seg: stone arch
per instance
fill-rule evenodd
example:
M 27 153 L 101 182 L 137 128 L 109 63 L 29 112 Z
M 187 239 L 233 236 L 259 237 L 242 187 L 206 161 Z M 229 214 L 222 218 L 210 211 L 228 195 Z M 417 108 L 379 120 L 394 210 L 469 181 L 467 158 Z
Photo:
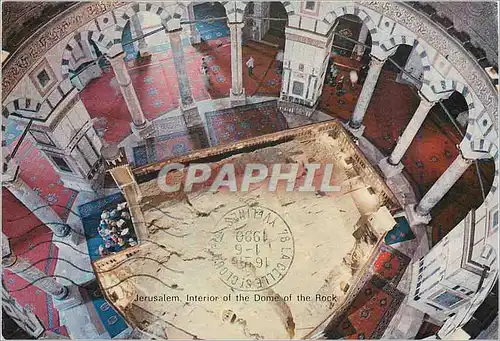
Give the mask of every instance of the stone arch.
M 499 152 L 498 147 L 492 141 L 485 139 L 478 139 L 470 141 L 470 147 L 472 151 L 482 153 L 486 153 L 490 155 L 494 162 L 495 166 L 495 171 L 492 185 L 490 191 L 487 195 L 485 201 L 488 201 L 495 194 L 498 187 L 499 170 L 498 166 Z
M 402 35 L 397 35 L 399 36 L 394 36 L 380 43 L 380 49 L 384 52 L 389 56 L 395 53 L 399 45 L 406 45 L 413 46 L 416 50 L 420 58 L 423 68 L 423 74 L 424 78 L 423 82 L 426 84 L 430 83 L 429 78 L 430 73 L 431 69 L 431 63 L 428 56 L 427 52 L 417 39 L 410 37 Z
M 121 15 L 116 17 L 116 22 L 113 33 L 113 45 L 109 48 L 108 53 L 111 58 L 119 54 L 123 51 L 122 44 L 122 37 L 123 31 L 128 21 L 134 16 L 141 12 L 148 12 L 155 15 L 159 16 L 161 20 L 161 23 L 166 30 L 168 28 L 167 23 L 173 18 L 165 9 L 153 3 L 144 3 L 135 3 L 129 6 L 127 10 Z
M 322 21 L 326 24 L 331 28 L 335 22 L 336 19 L 344 15 L 350 14 L 356 16 L 361 19 L 362 23 L 366 25 L 372 38 L 372 46 L 377 46 L 380 44 L 379 39 L 379 32 L 375 23 L 368 13 L 357 5 L 355 4 L 336 8 L 329 12 L 323 17 Z
M 445 97 L 449 96 L 452 92 L 456 91 L 461 94 L 462 94 L 467 104 L 469 112 L 469 117 L 475 118 L 478 114 L 476 106 L 472 94 L 467 85 L 455 80 L 447 79 L 448 80 L 437 81 L 433 81 L 426 84 L 422 91 L 429 101 L 436 101 Z
M 83 31 L 75 34 L 72 39 L 68 42 L 63 53 L 61 65 L 61 72 L 63 79 L 66 78 L 71 70 L 70 67 L 70 61 L 71 53 L 78 43 L 84 39 L 91 40 L 97 44 L 101 48 L 101 52 L 108 53 L 110 48 L 116 43 L 112 39 L 101 32 L 95 31 Z
M 226 14 L 229 22 L 242 22 L 246 7 L 250 1 L 219 1 L 224 6 L 226 10 Z M 179 22 L 168 25 L 172 28 L 180 28 L 180 21 L 181 18 L 187 6 L 194 2 L 193 0 L 192 2 L 180 3 L 177 6 L 171 19 L 178 20 Z M 294 7 L 292 3 L 288 1 L 281 1 L 285 8 L 287 14 L 289 18 L 293 15 L 296 15 Z M 178 27 L 175 26 L 178 25 Z
M 5 148 L 7 147 L 6 132 L 7 121 L 10 115 L 20 110 L 32 112 L 34 117 L 38 116 L 42 103 L 32 99 L 28 98 L 20 98 L 12 101 L 5 105 L 2 109 L 2 124 L 1 128 L 2 132 L 2 153 L 4 162 L 10 160 L 9 151 Z

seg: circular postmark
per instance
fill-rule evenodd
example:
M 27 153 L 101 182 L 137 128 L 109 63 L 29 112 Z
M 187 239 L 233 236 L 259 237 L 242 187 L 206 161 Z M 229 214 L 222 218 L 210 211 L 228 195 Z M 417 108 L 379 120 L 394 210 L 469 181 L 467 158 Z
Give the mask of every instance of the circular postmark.
M 242 206 L 233 209 L 223 216 L 218 222 L 210 239 L 209 251 L 213 256 L 213 264 L 221 280 L 230 287 L 241 291 L 260 291 L 270 288 L 282 280 L 287 273 L 293 261 L 294 255 L 294 239 L 290 228 L 283 218 L 273 210 L 260 206 Z

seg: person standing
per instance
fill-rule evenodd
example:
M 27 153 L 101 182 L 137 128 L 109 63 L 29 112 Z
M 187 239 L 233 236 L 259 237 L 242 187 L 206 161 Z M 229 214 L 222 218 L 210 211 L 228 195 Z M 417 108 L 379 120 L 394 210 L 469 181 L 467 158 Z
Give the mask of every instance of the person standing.
M 335 84 L 337 80 L 338 70 L 333 62 L 332 61 L 330 68 L 330 85 L 334 85 Z
M 283 50 L 279 50 L 279 51 L 276 56 L 276 67 L 277 73 L 281 75 L 282 73 L 283 68 L 284 54 Z
M 351 84 L 350 89 L 351 91 L 354 90 L 356 84 L 358 80 L 358 74 L 356 70 L 351 70 L 349 76 L 350 74 L 350 80 Z
M 210 87 L 211 84 L 209 74 L 209 70 L 208 65 L 204 57 L 203 56 L 201 66 L 201 70 L 200 70 L 202 75 L 204 84 L 206 88 Z
M 336 92 L 337 96 L 342 96 L 344 94 L 343 85 L 344 81 L 344 77 L 343 74 L 338 82 L 337 81 Z
M 251 55 L 250 57 L 246 63 L 246 64 L 248 68 L 248 75 L 252 77 L 253 75 L 254 63 L 254 59 Z

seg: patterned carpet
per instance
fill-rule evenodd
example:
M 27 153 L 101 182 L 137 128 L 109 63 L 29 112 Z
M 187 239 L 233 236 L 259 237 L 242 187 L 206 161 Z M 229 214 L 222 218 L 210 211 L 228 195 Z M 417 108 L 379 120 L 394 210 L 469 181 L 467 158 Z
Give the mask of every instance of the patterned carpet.
M 395 218 L 397 225 L 391 230 L 387 233 L 384 239 L 385 244 L 390 245 L 411 240 L 415 238 L 415 236 L 409 225 L 408 221 L 404 216 Z
M 327 339 L 380 339 L 392 318 L 398 309 L 404 298 L 404 294 L 402 293 L 384 279 L 374 275 L 365 279 L 360 280 L 358 287 L 354 288 L 350 301 L 346 304 L 346 308 L 331 321 L 325 332 Z
M 132 53 L 126 62 L 129 69 L 129 73 L 145 116 L 150 120 L 154 119 L 179 106 L 179 87 L 171 51 L 169 47 L 165 51 L 154 53 L 149 57 L 137 59 Z M 228 37 L 222 37 L 215 40 L 208 40 L 194 47 L 188 44 L 184 46 L 184 52 L 186 67 L 189 77 L 191 89 L 195 101 L 227 97 L 231 87 L 230 46 Z M 131 133 L 130 123 L 131 119 L 119 87 L 112 71 L 107 71 L 100 78 L 94 80 L 81 91 L 81 98 L 91 117 L 99 119 L 95 127 L 104 139 L 111 142 L 119 142 Z M 244 62 L 253 56 L 255 60 L 254 74 L 251 78 L 244 67 L 243 82 L 247 96 L 260 95 L 279 96 L 281 84 L 281 78 L 274 68 L 274 60 L 276 52 L 268 46 L 258 48 L 258 44 L 243 47 L 243 56 Z M 206 59 L 209 69 L 210 85 L 206 88 L 200 69 L 202 56 Z
M 110 338 L 114 338 L 128 328 L 128 327 L 125 321 L 121 316 L 104 298 L 98 284 L 94 281 L 79 289 L 93 323 L 97 331 L 103 339 L 109 338 L 105 336 L 106 331 Z
M 371 266 L 371 271 L 392 284 L 396 287 L 404 273 L 411 260 L 411 258 L 399 251 L 383 243 L 381 243 L 378 250 L 376 251 L 377 255 Z
M 24 139 L 15 157 L 20 167 L 19 176 L 25 182 L 48 204 L 53 206 L 54 211 L 65 221 L 69 214 L 69 210 L 72 206 L 79 192 L 65 187 L 54 167 L 48 160 L 44 153 L 39 150 L 34 144 L 33 139 Z M 16 141 L 12 143 L 13 147 L 18 142 Z
M 220 38 L 229 36 L 230 32 L 225 20 L 213 20 L 216 18 L 224 18 L 226 15 L 226 11 L 224 7 L 221 3 L 204 3 L 193 6 L 196 21 L 197 20 L 210 19 L 209 21 L 199 22 L 195 24 L 196 28 L 199 33 L 201 37 L 202 41 L 206 41 Z
M 276 100 L 270 101 L 211 112 L 205 113 L 206 117 L 210 139 L 212 145 L 225 144 L 269 133 L 276 132 L 288 129 L 287 121 L 282 114 L 277 111 Z
M 11 245 L 11 249 L 13 253 L 28 260 L 32 264 L 39 262 L 35 266 L 48 275 L 53 275 L 56 267 L 56 260 L 46 258 L 57 258 L 58 254 L 58 247 L 54 244 L 48 242 L 52 240 L 52 233 L 49 228 L 41 224 L 40 220 L 33 214 L 7 190 L 2 190 L 2 209 L 4 213 L 2 216 L 2 232 L 9 238 Z M 52 298 L 41 290 L 34 286 L 30 286 L 26 287 L 29 283 L 17 275 L 13 274 L 7 270 L 3 270 L 2 281 L 12 297 L 20 304 L 33 312 L 39 317 L 41 322 L 47 329 L 59 327 L 60 322 L 58 313 L 53 304 Z M 41 225 L 35 229 L 34 227 Z
M 133 148 L 134 159 L 136 166 L 142 166 L 151 163 L 165 160 L 171 157 L 184 155 L 194 150 L 210 147 L 208 141 L 204 127 L 200 126 L 201 127 L 193 127 L 188 130 L 168 134 L 146 140 L 145 144 Z

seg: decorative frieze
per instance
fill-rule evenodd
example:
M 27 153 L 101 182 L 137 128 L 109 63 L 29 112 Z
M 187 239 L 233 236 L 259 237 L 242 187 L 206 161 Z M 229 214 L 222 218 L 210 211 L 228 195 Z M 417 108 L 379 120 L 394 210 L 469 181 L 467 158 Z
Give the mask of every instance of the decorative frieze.
M 26 73 L 52 48 L 59 42 L 67 36 L 77 30 L 83 25 L 105 13 L 127 4 L 124 2 L 109 1 L 104 2 L 83 2 L 74 7 L 71 11 L 65 12 L 46 25 L 43 30 L 40 30 L 28 39 L 25 42 L 12 56 L 2 68 L 2 100 L 5 100 L 9 94 Z
M 290 33 L 286 33 L 286 40 L 289 41 L 293 41 L 313 46 L 319 48 L 325 48 L 327 43 L 319 40 L 294 34 Z
M 464 48 L 450 36 L 449 36 L 432 21 L 408 5 L 402 3 L 370 1 L 368 2 L 361 2 L 361 4 L 391 18 L 414 33 L 431 46 L 439 53 L 446 58 L 467 81 L 486 109 L 495 119 L 495 123 L 498 116 L 497 111 L 498 104 L 497 93 L 484 70 L 480 66 Z

